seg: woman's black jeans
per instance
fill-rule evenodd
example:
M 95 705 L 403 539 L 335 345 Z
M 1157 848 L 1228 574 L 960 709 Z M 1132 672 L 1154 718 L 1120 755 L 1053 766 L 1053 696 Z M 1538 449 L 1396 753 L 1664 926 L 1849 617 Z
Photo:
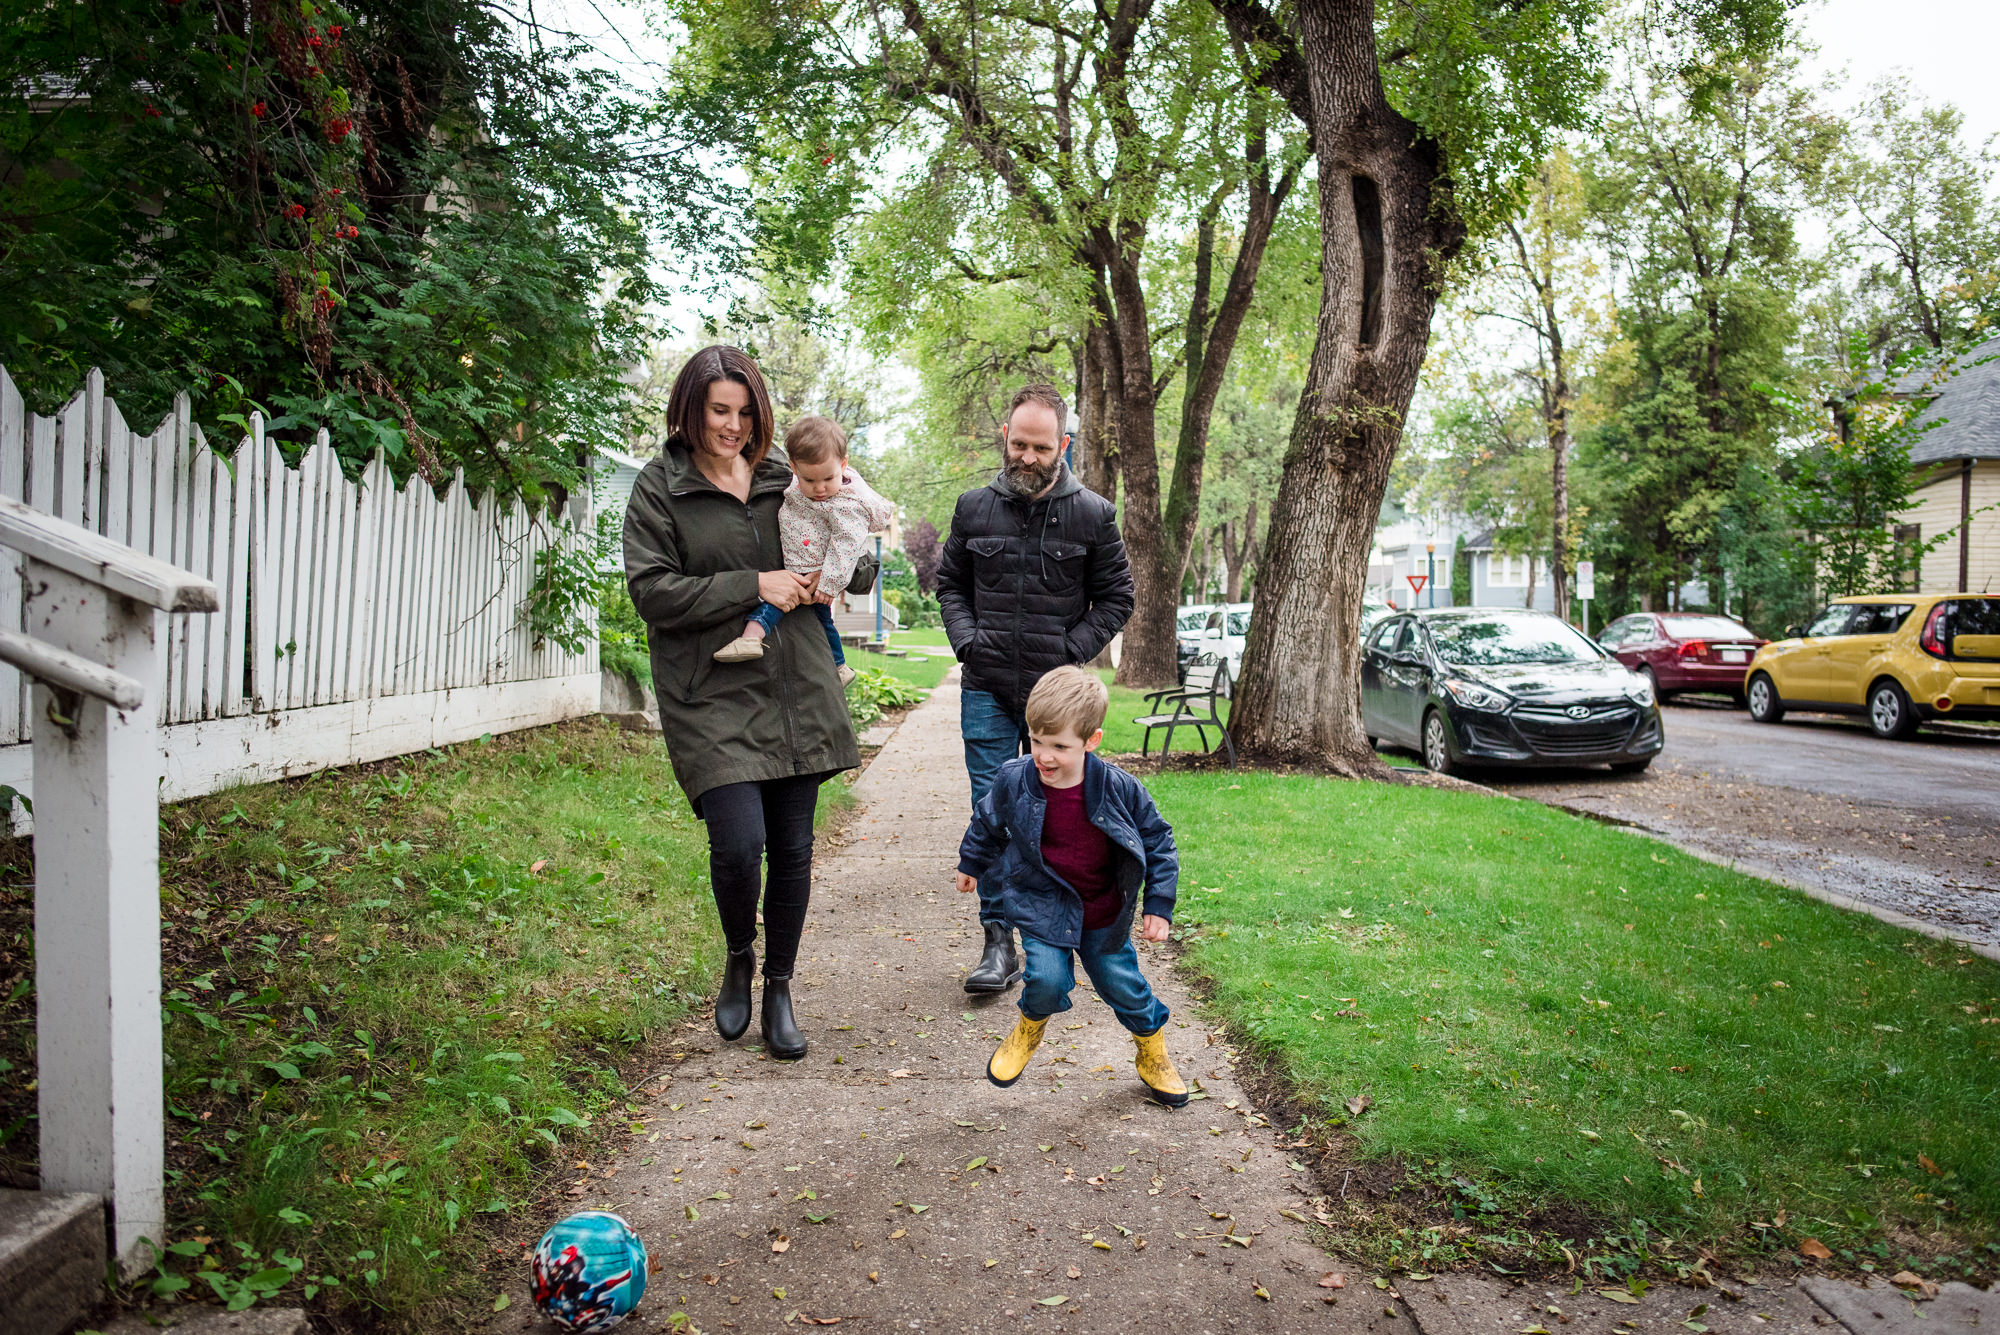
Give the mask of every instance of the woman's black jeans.
M 766 945 L 763 972 L 767 979 L 791 978 L 808 908 L 817 791 L 826 776 L 819 774 L 719 786 L 700 795 L 700 814 L 708 828 L 712 887 L 729 950 L 740 951 L 754 945 L 761 880 Z

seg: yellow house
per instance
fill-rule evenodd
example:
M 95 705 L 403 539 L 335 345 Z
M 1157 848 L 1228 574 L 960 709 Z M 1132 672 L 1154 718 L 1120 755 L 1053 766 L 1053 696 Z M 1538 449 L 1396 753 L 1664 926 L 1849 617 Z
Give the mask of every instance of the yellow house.
M 1922 557 L 1911 588 L 1918 591 L 2000 592 L 2000 338 L 1985 343 L 1957 363 L 1961 370 L 1945 379 L 1923 371 L 1906 378 L 1897 388 L 1932 400 L 1919 421 L 1941 420 L 1941 424 L 1923 433 L 1910 451 L 1918 482 L 1909 506 L 1899 518 L 1895 536 L 1914 545 L 1949 532 L 1947 539 Z

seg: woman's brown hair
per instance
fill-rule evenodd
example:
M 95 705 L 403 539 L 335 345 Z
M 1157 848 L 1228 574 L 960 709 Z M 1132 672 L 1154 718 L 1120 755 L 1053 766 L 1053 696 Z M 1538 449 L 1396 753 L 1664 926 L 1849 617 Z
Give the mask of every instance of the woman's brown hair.
M 727 380 L 743 385 L 749 393 L 753 436 L 744 454 L 753 469 L 763 462 L 773 446 L 775 431 L 767 386 L 755 361 L 740 349 L 725 345 L 712 345 L 694 354 L 681 368 L 670 391 L 667 418 L 669 440 L 678 439 L 692 452 L 701 448 L 704 440 L 707 391 L 712 382 Z

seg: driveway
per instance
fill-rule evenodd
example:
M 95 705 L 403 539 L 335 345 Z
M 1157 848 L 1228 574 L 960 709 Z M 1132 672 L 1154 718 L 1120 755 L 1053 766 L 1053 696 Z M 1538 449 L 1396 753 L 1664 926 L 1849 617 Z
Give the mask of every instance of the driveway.
M 1745 714 L 1701 700 L 1677 701 L 1664 710 L 1668 743 L 1649 772 L 1619 777 L 1602 770 L 1490 771 L 1469 776 L 1496 789 L 1650 832 L 1706 857 L 1728 861 L 1750 872 L 1859 901 L 1880 916 L 1903 915 L 1933 931 L 2000 952 L 2000 733 L 1964 724 L 1924 730 L 1907 742 L 1882 741 L 1853 717 L 1794 714 L 1778 726 L 1754 725 Z

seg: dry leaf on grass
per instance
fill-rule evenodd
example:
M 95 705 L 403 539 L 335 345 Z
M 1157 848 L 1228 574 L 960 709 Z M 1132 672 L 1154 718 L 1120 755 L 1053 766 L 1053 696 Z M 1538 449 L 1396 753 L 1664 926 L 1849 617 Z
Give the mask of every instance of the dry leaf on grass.
M 1345 1105 L 1351 1116 L 1360 1117 L 1372 1104 L 1373 1100 L 1368 1094 L 1364 1093 L 1350 1098 L 1345 1101 Z
M 1821 1242 L 1816 1238 L 1807 1238 L 1797 1247 L 1800 1254 L 1813 1259 L 1822 1260 L 1830 1259 L 1832 1255 L 1831 1251 Z

